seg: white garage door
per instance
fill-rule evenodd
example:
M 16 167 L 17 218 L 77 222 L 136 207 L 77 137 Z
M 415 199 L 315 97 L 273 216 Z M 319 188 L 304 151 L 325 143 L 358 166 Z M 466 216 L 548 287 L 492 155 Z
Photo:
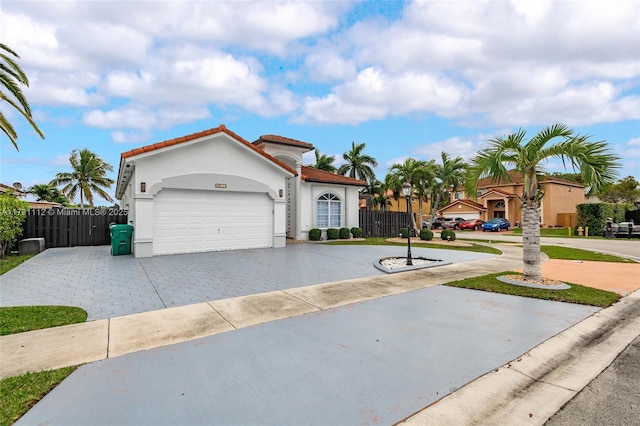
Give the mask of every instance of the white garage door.
M 266 194 L 210 191 L 163 189 L 154 197 L 154 235 L 153 239 L 154 255 L 180 253 L 273 247 L 273 225 L 272 202 Z
M 479 219 L 480 216 L 479 213 L 461 213 L 457 215 L 454 216 L 457 217 L 461 217 L 467 220 L 474 219 Z

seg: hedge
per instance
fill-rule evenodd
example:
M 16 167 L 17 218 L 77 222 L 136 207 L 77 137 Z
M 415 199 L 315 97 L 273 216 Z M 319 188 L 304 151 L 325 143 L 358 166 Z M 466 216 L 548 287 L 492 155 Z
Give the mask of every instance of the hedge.
M 331 228 L 327 229 L 327 239 L 330 240 L 335 240 L 339 238 L 339 229 L 335 228 Z
M 350 239 L 351 235 L 351 232 L 349 228 L 340 228 L 339 231 L 339 238 L 342 239 Z
M 456 235 L 454 231 L 449 229 L 444 229 L 446 230 L 441 231 L 441 238 L 442 240 L 451 241 L 455 241 L 456 239 Z
M 426 241 L 430 241 L 433 239 L 433 235 L 434 235 L 432 231 L 428 229 L 422 229 L 420 232 L 420 239 Z
M 316 228 L 312 228 L 309 232 L 309 239 L 312 241 L 319 241 L 321 240 L 322 232 L 320 229 Z
M 362 238 L 363 233 L 361 228 L 357 227 L 352 227 L 351 230 L 350 230 L 353 237 L 354 238 Z
M 577 204 L 577 222 L 576 226 L 589 227 L 590 235 L 598 235 L 603 228 L 605 227 L 607 218 L 612 218 L 614 223 L 625 222 L 625 213 L 627 210 L 631 210 L 631 204 L 599 203 Z

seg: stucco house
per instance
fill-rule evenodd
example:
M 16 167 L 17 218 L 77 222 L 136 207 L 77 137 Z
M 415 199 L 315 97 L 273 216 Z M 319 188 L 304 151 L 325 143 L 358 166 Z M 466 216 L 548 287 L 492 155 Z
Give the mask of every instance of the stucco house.
M 491 182 L 491 178 L 484 178 L 478 181 L 478 192 L 473 199 L 461 191 L 452 193 L 451 202 L 442 208 L 438 210 L 438 215 L 448 217 L 461 217 L 467 219 L 478 218 L 485 221 L 495 217 L 506 217 L 513 226 L 522 222 L 522 209 L 519 195 L 522 195 L 523 179 L 521 174 L 513 170 L 508 172 L 512 180 Z M 541 202 L 541 226 L 547 227 L 562 226 L 573 226 L 575 219 L 577 205 L 585 202 L 585 189 L 582 184 L 564 179 L 546 175 L 542 183 L 545 189 L 544 197 Z
M 129 221 L 134 227 L 132 250 L 136 258 L 167 254 L 257 248 L 285 247 L 287 238 L 305 241 L 311 228 L 359 227 L 358 202 L 359 189 L 367 184 L 363 181 L 302 166 L 302 154 L 315 148 L 308 143 L 276 135 L 266 135 L 251 143 L 223 126 L 219 127 L 135 149 L 122 153 L 117 179 L 116 198 L 121 200 L 121 207 L 129 210 Z

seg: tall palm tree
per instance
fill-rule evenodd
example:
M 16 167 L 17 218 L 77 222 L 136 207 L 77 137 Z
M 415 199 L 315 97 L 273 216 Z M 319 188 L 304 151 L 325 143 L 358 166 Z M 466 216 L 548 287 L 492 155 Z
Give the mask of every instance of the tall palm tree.
M 28 103 L 21 89 L 20 85 L 29 86 L 29 82 L 26 75 L 17 63 L 16 60 L 20 58 L 18 54 L 4 44 L 0 43 L 0 101 L 6 102 L 21 114 L 31 125 L 38 135 L 44 139 L 44 136 L 36 124 L 32 117 L 32 113 Z M 18 134 L 0 110 L 0 128 L 5 135 L 9 138 L 16 150 L 19 150 L 17 143 Z
M 395 164 L 390 167 L 387 181 L 394 191 L 400 191 L 404 183 L 411 184 L 413 192 L 418 198 L 419 202 L 419 213 L 422 217 L 422 210 L 423 200 L 428 192 L 434 178 L 434 171 L 428 162 L 411 158 L 407 158 L 402 164 Z M 411 203 L 409 203 L 409 212 L 411 216 L 414 228 L 417 228 L 415 218 L 411 213 Z
M 452 188 L 454 191 L 463 185 L 465 175 L 468 165 L 464 162 L 462 158 L 458 156 L 452 159 L 450 155 L 443 151 L 441 155 L 442 164 L 434 164 L 435 170 L 435 176 L 433 190 L 435 194 L 435 200 L 432 200 L 431 211 L 431 222 L 433 223 L 436 215 L 436 211 L 440 206 L 442 195 L 446 190 L 447 192 Z
M 370 182 L 375 179 L 375 174 L 372 168 L 378 165 L 376 159 L 363 153 L 365 146 L 365 142 L 357 145 L 353 141 L 351 150 L 344 153 L 342 158 L 347 162 L 338 168 L 337 173 L 343 175 L 349 175 L 349 177 L 356 178 L 368 182 Z
M 51 185 L 57 186 L 64 185 L 62 192 L 72 201 L 79 192 L 81 206 L 84 207 L 84 198 L 88 201 L 89 207 L 93 208 L 93 194 L 95 193 L 109 202 L 113 201 L 112 197 L 104 190 L 110 188 L 114 181 L 106 176 L 108 171 L 113 171 L 113 167 L 100 158 L 94 153 L 85 148 L 79 151 L 72 149 L 69 159 L 72 168 L 72 172 L 65 172 L 57 173 L 56 177 L 51 181 Z
M 325 154 L 321 154 L 317 148 L 315 151 L 316 164 L 313 167 L 317 169 L 322 170 L 333 173 L 335 173 L 337 169 L 333 164 L 335 160 L 335 156 L 329 156 Z
M 524 182 L 521 200 L 523 208 L 523 279 L 535 282 L 541 282 L 540 245 L 540 203 L 544 194 L 543 183 L 539 181 L 543 171 L 543 164 L 549 159 L 554 158 L 562 160 L 563 164 L 570 163 L 575 172 L 579 170 L 585 186 L 589 188 L 588 194 L 598 193 L 603 186 L 615 181 L 618 157 L 610 152 L 605 141 L 594 142 L 589 141 L 589 136 L 578 135 L 565 125 L 556 124 L 542 130 L 527 141 L 526 132 L 522 129 L 504 138 L 500 137 L 489 140 L 489 145 L 474 156 L 465 184 L 467 194 L 476 194 L 478 179 L 489 176 L 493 182 L 511 180 L 508 170 L 513 168 L 522 175 Z

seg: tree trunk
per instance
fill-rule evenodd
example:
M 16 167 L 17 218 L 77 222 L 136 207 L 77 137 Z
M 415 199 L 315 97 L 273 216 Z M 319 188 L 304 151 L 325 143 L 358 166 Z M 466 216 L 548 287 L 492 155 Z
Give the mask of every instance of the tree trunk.
M 440 188 L 438 188 L 436 198 L 434 204 L 431 205 L 431 221 L 432 227 L 435 220 L 437 211 L 436 211 L 439 205 L 441 197 L 441 193 Z M 432 197 L 432 203 L 433 201 L 433 195 Z
M 523 219 L 522 223 L 523 233 L 523 275 L 524 279 L 537 282 L 541 282 L 542 278 L 541 273 L 540 250 L 540 209 L 538 201 L 524 201 L 523 208 Z

